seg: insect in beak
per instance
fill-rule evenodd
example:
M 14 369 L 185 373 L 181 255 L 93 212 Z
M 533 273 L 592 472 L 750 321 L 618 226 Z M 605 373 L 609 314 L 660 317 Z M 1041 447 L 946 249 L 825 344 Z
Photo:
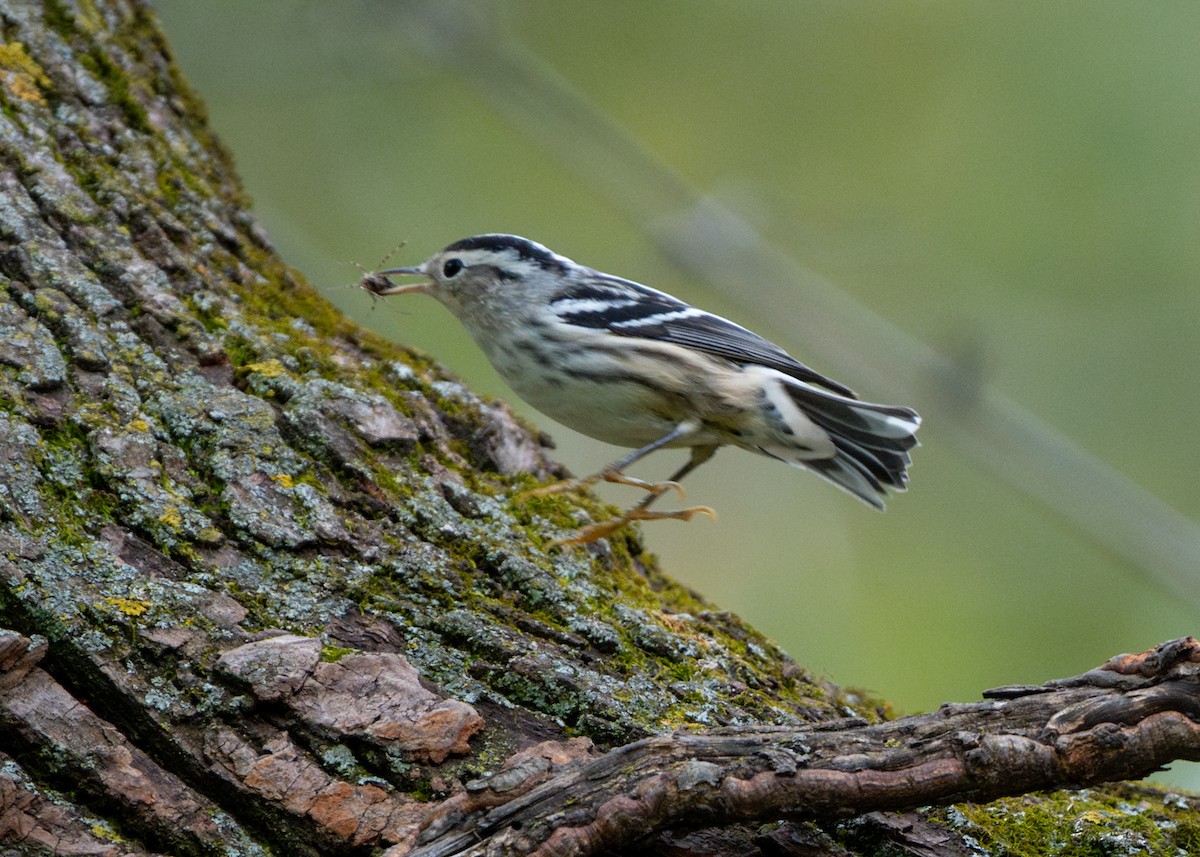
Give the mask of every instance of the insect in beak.
M 426 282 L 406 284 L 394 284 L 389 278 L 393 276 L 426 276 L 422 266 L 395 268 L 369 274 L 360 281 L 360 285 L 373 294 L 382 296 L 409 293 L 422 292 L 426 290 L 431 283 Z

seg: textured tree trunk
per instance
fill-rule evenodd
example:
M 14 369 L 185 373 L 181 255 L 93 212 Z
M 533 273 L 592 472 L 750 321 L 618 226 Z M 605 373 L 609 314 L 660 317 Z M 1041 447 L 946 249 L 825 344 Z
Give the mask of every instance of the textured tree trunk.
M 565 552 L 550 541 L 605 510 L 585 498 L 513 499 L 556 471 L 539 440 L 501 405 L 482 401 L 436 367 L 351 325 L 278 259 L 248 211 L 230 163 L 173 64 L 150 8 L 136 0 L 5 0 L 0 68 L 0 627 L 0 830 L 2 854 L 364 854 L 380 850 L 458 853 L 481 841 L 515 852 L 586 853 L 614 845 L 657 853 L 871 853 L 886 841 L 919 853 L 966 853 L 966 841 L 1004 842 L 997 819 L 1043 813 L 1046 837 L 1158 836 L 1155 845 L 1200 840 L 1192 801 L 1123 785 L 1078 796 L 903 814 L 866 813 L 1140 775 L 1173 758 L 1197 756 L 1195 644 L 1182 640 L 1127 669 L 1111 665 L 1075 689 L 1021 689 L 954 722 L 951 736 L 928 724 L 880 725 L 874 705 L 809 675 L 765 638 L 662 575 L 633 534 Z M 723 746 L 671 730 L 695 724 L 747 728 Z M 1153 823 L 1122 824 L 1121 805 Z M 1036 719 L 1016 703 L 1049 700 Z

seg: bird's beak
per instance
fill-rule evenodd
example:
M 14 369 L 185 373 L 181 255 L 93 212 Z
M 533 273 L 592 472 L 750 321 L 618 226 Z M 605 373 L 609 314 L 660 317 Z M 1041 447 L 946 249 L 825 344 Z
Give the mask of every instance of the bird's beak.
M 372 281 L 365 286 L 374 294 L 381 296 L 419 292 L 424 292 L 432 284 L 427 281 L 419 283 L 401 284 L 392 283 L 389 278 L 393 276 L 425 276 L 423 265 L 390 269 L 374 273 L 368 279 Z

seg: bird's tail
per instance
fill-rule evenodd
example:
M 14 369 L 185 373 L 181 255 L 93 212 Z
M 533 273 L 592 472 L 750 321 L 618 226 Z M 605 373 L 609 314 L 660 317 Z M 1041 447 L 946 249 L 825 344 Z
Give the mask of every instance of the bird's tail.
M 912 462 L 908 451 L 920 444 L 914 435 L 921 423 L 920 415 L 908 408 L 867 402 L 823 390 L 802 382 L 786 384 L 787 393 L 806 416 L 829 435 L 838 453 L 831 458 L 802 460 L 790 462 L 808 469 L 868 504 L 882 510 L 889 489 L 900 492 L 906 490 L 908 480 L 907 467 Z

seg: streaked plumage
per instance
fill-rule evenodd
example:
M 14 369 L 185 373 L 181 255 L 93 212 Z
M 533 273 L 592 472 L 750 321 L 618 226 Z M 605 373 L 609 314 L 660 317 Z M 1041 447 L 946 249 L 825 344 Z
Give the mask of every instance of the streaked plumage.
M 691 447 L 693 457 L 671 480 L 677 480 L 725 445 L 734 445 L 811 471 L 880 510 L 888 490 L 903 491 L 920 417 L 909 408 L 864 402 L 847 387 L 798 362 L 778 346 L 739 325 L 643 285 L 587 268 L 517 235 L 488 234 L 457 241 L 421 265 L 381 272 L 382 276 L 423 275 L 429 283 L 396 286 L 376 274 L 363 281 L 376 295 L 420 291 L 433 295 L 457 315 L 503 377 L 521 397 L 543 413 L 589 436 L 636 450 L 595 477 L 611 479 L 643 455 L 662 447 Z M 643 510 L 666 489 L 661 484 L 635 509 Z M 643 511 L 625 519 L 674 516 Z

